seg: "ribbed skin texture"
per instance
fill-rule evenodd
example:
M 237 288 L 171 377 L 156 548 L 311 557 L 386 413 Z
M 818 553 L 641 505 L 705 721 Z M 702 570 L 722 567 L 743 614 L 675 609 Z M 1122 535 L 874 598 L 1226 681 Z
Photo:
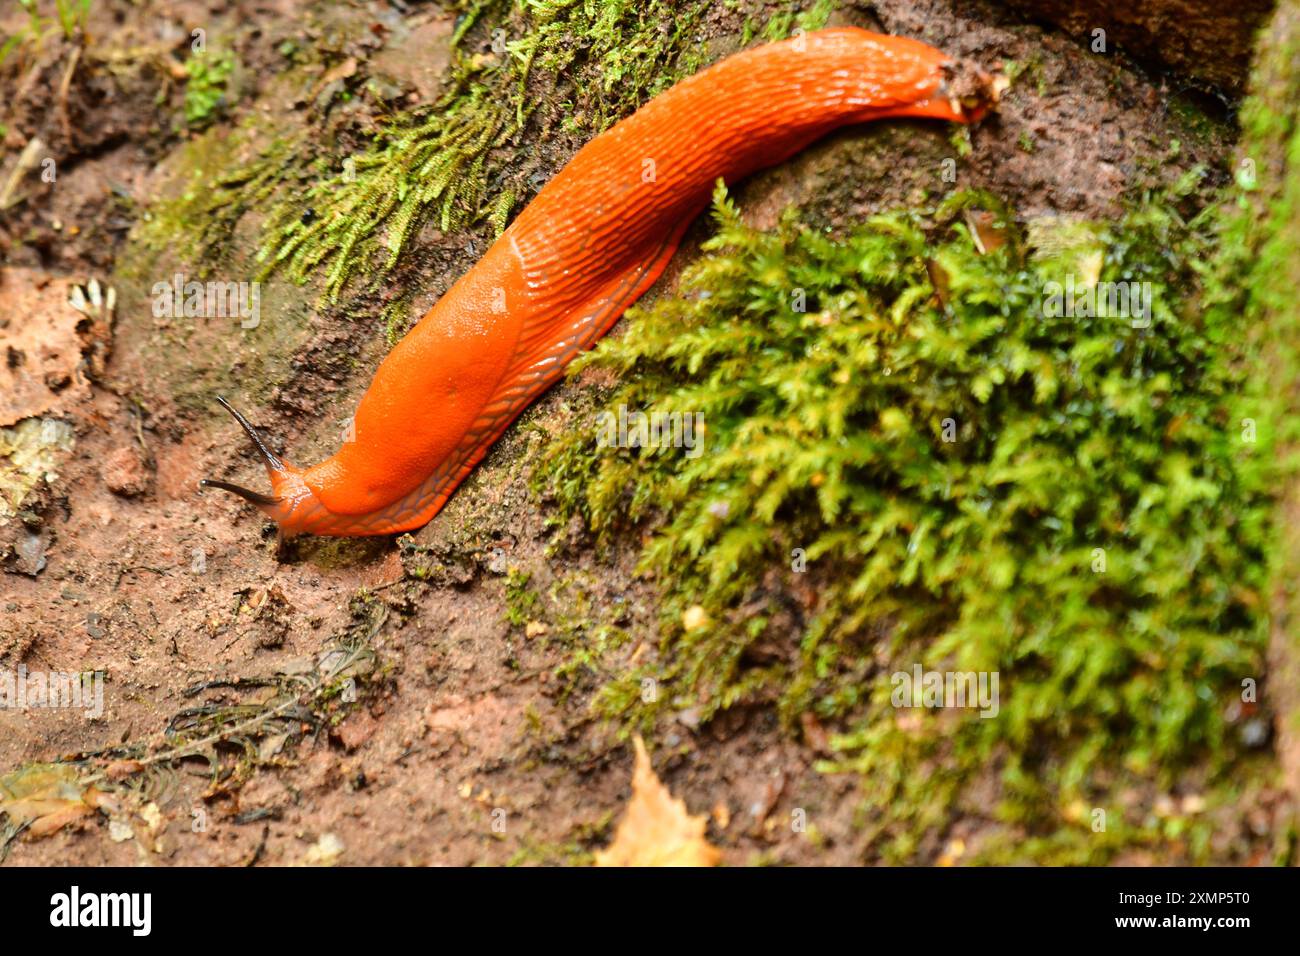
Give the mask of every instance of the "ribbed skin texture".
M 581 149 L 484 255 L 395 347 L 381 365 L 355 416 L 355 440 L 314 468 L 271 473 L 280 504 L 262 507 L 286 532 L 365 536 L 414 529 L 428 522 L 516 416 L 557 379 L 573 356 L 594 343 L 661 274 L 690 220 L 706 206 L 717 178 L 731 181 L 782 161 L 838 126 L 889 116 L 926 116 L 963 122 L 972 118 L 941 89 L 946 56 L 919 41 L 836 27 L 738 53 L 667 91 Z

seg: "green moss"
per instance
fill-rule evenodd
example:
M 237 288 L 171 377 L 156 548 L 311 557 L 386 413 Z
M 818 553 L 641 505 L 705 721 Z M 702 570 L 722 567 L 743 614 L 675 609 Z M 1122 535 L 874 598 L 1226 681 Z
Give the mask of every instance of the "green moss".
M 505 595 L 506 603 L 506 618 L 512 626 L 522 626 L 537 616 L 540 602 L 538 594 L 530 587 L 531 574 L 513 567 L 508 570 Z
M 1003 74 L 1013 86 L 1033 87 L 1039 99 L 1047 95 L 1048 89 L 1046 74 L 1042 54 L 1036 51 L 1025 61 L 1003 60 Z
M 336 301 L 349 280 L 371 267 L 377 280 L 393 268 L 422 224 L 433 221 L 443 232 L 486 221 L 500 234 L 519 200 L 536 187 L 527 180 L 531 165 L 520 160 L 559 134 L 591 138 L 682 77 L 696 72 L 713 57 L 698 38 L 711 4 L 707 0 L 587 3 L 570 0 L 477 0 L 460 4 L 463 16 L 453 36 L 454 54 L 442 97 L 435 103 L 392 115 L 365 150 L 352 156 L 317 155 L 310 136 L 295 139 L 290 162 L 259 160 L 251 168 L 216 182 L 211 208 L 247 206 L 246 191 L 267 185 L 257 171 L 272 170 L 275 184 L 295 183 L 273 208 L 264 228 L 260 255 L 264 276 L 282 267 L 298 282 L 323 271 L 326 299 Z M 795 3 L 783 2 L 768 22 L 767 34 L 814 28 L 824 22 L 831 4 L 818 0 L 802 14 Z
M 1212 305 L 1221 313 L 1239 315 L 1247 329 L 1261 340 L 1267 361 L 1262 370 L 1276 385 L 1269 391 L 1277 442 L 1289 445 L 1300 441 L 1300 425 L 1288 411 L 1300 370 L 1300 321 L 1293 303 L 1300 280 L 1300 124 L 1295 105 L 1300 83 L 1300 5 L 1290 1 L 1281 5 L 1271 30 L 1263 35 L 1250 97 L 1241 110 L 1242 145 L 1234 173 L 1234 188 L 1222 210 L 1220 251 L 1211 280 Z
M 1202 143 L 1208 141 L 1215 137 L 1222 137 L 1228 132 L 1224 122 L 1210 115 L 1204 106 L 1190 93 L 1185 90 L 1170 98 L 1168 108 L 1170 114 L 1178 119 L 1180 127 Z
M 1276 536 L 1272 543 L 1270 596 L 1274 613 L 1268 696 L 1280 734 L 1278 748 L 1286 780 L 1296 776 L 1295 740 L 1300 740 L 1300 642 L 1295 638 L 1294 623 L 1300 616 L 1300 536 L 1293 519 L 1300 507 L 1300 333 L 1300 314 L 1295 305 L 1300 286 L 1300 99 L 1300 2 L 1282 0 L 1258 41 L 1249 95 L 1240 112 L 1242 137 L 1229 196 L 1222 209 L 1220 252 L 1210 272 L 1210 307 L 1240 328 L 1240 335 L 1258 345 L 1250 376 L 1257 386 L 1249 414 L 1259 427 L 1261 452 L 1273 469 L 1270 485 L 1277 489 Z M 1289 837 L 1294 854 L 1294 816 Z
M 598 600 L 593 594 L 594 581 L 586 573 L 571 571 L 554 583 L 547 593 L 548 618 L 552 625 L 546 641 L 560 649 L 562 663 L 555 668 L 554 673 L 562 689 L 559 699 L 565 700 L 578 689 L 597 686 L 615 676 L 616 670 L 611 664 L 615 653 L 625 649 L 631 638 L 620 622 L 625 623 L 629 611 L 619 598 L 609 602 Z
M 289 160 L 290 142 L 283 137 L 269 137 L 256 118 L 234 130 L 212 128 L 182 144 L 169 160 L 174 188 L 151 204 L 132 234 L 132 244 L 116 274 L 125 279 L 155 278 L 158 257 L 170 254 L 196 268 L 209 267 L 230 260 L 230 243 L 241 216 L 269 199 L 278 185 L 277 173 Z M 267 140 L 257 161 L 232 171 L 233 157 L 250 143 Z M 239 182 L 238 199 L 223 195 L 214 199 L 212 182 Z
M 610 810 L 591 821 L 577 823 L 570 827 L 564 842 L 543 842 L 525 834 L 520 840 L 521 847 L 509 858 L 507 866 L 557 866 L 588 867 L 594 864 L 594 848 L 607 841 L 613 826 L 616 811 Z
M 780 40 L 799 32 L 811 32 L 824 26 L 837 5 L 834 0 L 815 0 L 807 9 L 799 9 L 799 5 L 787 3 L 778 7 L 761 26 L 751 19 L 746 21 L 745 38 L 746 43 L 756 34 L 766 41 L 770 42 Z
M 1235 322 L 1195 310 L 1196 261 L 1208 251 L 1207 215 L 1186 222 L 1178 211 L 1195 180 L 1187 179 L 1171 197 L 1149 197 L 1120 223 L 1067 228 L 1060 243 L 1032 234 L 1024 258 L 1017 235 L 992 254 L 979 255 L 959 212 L 966 206 L 998 207 L 986 197 L 963 194 L 928 214 L 900 212 L 878 217 L 840 241 L 801 227 L 791 218 L 766 234 L 746 228 L 722 194 L 714 207 L 719 231 L 683 278 L 680 295 L 630 314 L 626 336 L 606 340 L 574 369 L 601 365 L 625 376 L 605 409 L 703 415 L 708 447 L 696 458 L 677 448 L 601 448 L 595 422 L 580 423 L 548 449 L 538 474 L 567 517 L 577 512 L 604 541 L 638 524 L 650 528 L 640 567 L 661 591 L 663 634 L 658 660 L 607 684 L 597 704 L 606 715 L 641 724 L 690 706 L 707 718 L 736 704 L 769 701 L 793 731 L 805 711 L 845 728 L 823 770 L 859 772 L 867 798 L 866 823 L 887 859 L 910 859 L 921 833 L 944 824 L 968 787 L 995 776 L 1001 797 L 993 813 L 1005 833 L 1044 839 L 1042 854 L 1091 861 L 1162 832 L 1116 802 L 1121 786 L 1169 787 L 1188 766 L 1221 771 L 1236 753 L 1222 714 L 1245 676 L 1260 675 L 1265 639 L 1261 597 L 1268 511 L 1260 461 L 1238 427 L 1244 387 Z M 1002 695 L 996 720 L 973 712 L 894 708 L 891 676 L 918 663 L 928 670 L 997 672 Z M 1150 282 L 1150 327 L 1122 316 L 1054 317 L 1042 307 L 1049 282 L 1097 280 Z M 1063 813 L 1077 802 L 1113 808 L 1106 840 Z M 703 605 L 710 623 L 687 630 L 682 619 L 693 605 Z M 658 683 L 657 696 L 638 693 L 647 677 Z
M 221 116 L 229 107 L 229 83 L 236 66 L 235 54 L 228 49 L 217 53 L 206 52 L 196 53 L 184 62 L 187 79 L 184 97 L 183 113 L 187 124 L 192 128 L 203 128 Z

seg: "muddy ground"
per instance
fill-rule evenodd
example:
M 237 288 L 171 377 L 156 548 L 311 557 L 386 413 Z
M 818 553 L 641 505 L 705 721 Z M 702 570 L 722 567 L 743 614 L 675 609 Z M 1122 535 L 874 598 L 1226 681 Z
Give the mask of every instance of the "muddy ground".
M 0 769 L 152 739 L 195 702 L 250 700 L 238 686 L 185 693 L 204 682 L 310 670 L 327 641 L 383 616 L 373 639 L 378 661 L 355 706 L 333 708 L 336 725 L 312 727 L 298 744 L 264 750 L 265 763 L 241 786 L 214 785 L 206 764 L 190 760 L 154 794 L 163 816 L 124 835 L 93 816 L 44 839 L 21 838 L 10 848 L 10 864 L 282 864 L 299 862 L 330 833 L 347 864 L 578 862 L 606 842 L 629 793 L 631 754 L 625 739 L 589 715 L 599 675 L 557 676 L 590 621 L 613 619 L 635 636 L 629 658 L 653 646 L 655 592 L 631 573 L 636 542 L 598 556 L 579 528 L 554 530 L 527 481 L 537 441 L 564 428 L 595 383 L 580 378 L 556 388 L 521 419 L 439 516 L 409 541 L 298 541 L 282 550 L 256 511 L 225 495 L 195 491 L 205 475 L 260 488 L 266 483 L 238 429 L 212 403 L 224 392 L 295 462 L 310 463 L 329 453 L 386 347 L 376 298 L 318 308 L 315 291 L 273 276 L 262 293 L 263 329 L 153 314 L 151 288 L 191 266 L 182 247 L 148 248 L 138 238 L 163 200 L 194 188 L 253 148 L 232 133 L 252 117 L 272 129 L 333 120 L 310 107 L 320 75 L 283 73 L 282 44 L 331 44 L 356 63 L 349 88 L 382 76 L 412 101 L 436 95 L 456 16 L 432 4 L 237 2 L 95 3 L 85 32 L 94 42 L 68 67 L 79 41 L 53 36 L 0 102 L 5 151 L 0 187 L 34 137 L 58 174 L 44 183 L 37 167 L 19 179 L 25 198 L 0 213 L 0 348 L 8 357 L 0 427 L 51 420 L 71 427 L 46 434 L 40 472 L 15 515 L 0 516 L 0 667 L 105 673 L 105 713 L 95 721 L 67 711 L 0 711 Z M 1169 179 L 1196 163 L 1221 164 L 1232 138 L 1219 102 L 1115 52 L 1106 55 L 996 5 L 942 0 L 841 4 L 831 19 L 913 36 L 993 67 L 1007 59 L 1030 65 L 959 161 L 960 183 L 1003 194 L 1021 215 L 1115 216 L 1122 193 L 1150 166 Z M 781 730 L 770 711 L 737 710 L 702 728 L 685 717 L 654 740 L 656 770 L 693 811 L 710 813 L 709 836 L 730 863 L 869 863 L 879 857 L 858 823 L 854 780 L 816 772 L 817 750 Z M 832 229 L 923 194 L 955 147 L 946 128 L 898 121 L 840 133 L 736 191 L 747 219 L 765 225 L 792 203 Z M 183 81 L 177 67 L 196 26 L 239 51 L 238 98 L 208 134 L 176 125 Z M 445 234 L 426 226 L 391 281 L 413 294 L 412 320 L 475 260 L 491 233 L 481 226 Z M 933 862 L 989 825 L 976 807 L 962 807 L 920 847 L 917 862 Z M 1251 860 L 1250 838 L 1271 824 L 1268 805 L 1234 807 L 1217 858 Z M 66 304 L 70 285 L 94 279 L 116 291 L 116 319 L 89 320 Z M 557 136 L 531 157 L 541 184 L 582 141 Z M 738 20 L 719 12 L 700 39 L 720 54 L 738 44 Z M 518 624 L 509 621 L 511 569 L 541 597 Z M 652 295 L 669 289 L 707 231 L 699 223 Z M 378 120 L 374 104 L 361 95 L 343 107 L 350 131 Z M 789 827 L 797 807 L 815 824 L 816 841 Z M 233 237 L 245 257 L 255 234 L 255 213 Z M 360 611 L 352 600 L 365 588 L 374 602 Z

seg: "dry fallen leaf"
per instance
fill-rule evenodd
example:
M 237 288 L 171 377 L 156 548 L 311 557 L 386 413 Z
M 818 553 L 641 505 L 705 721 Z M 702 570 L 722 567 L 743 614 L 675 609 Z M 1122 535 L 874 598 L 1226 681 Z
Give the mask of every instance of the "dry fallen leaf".
M 32 766 L 0 776 L 0 814 L 7 815 L 13 826 L 30 824 L 29 833 L 35 837 L 47 836 L 93 813 L 96 807 L 97 790 L 83 788 L 76 768 L 69 765 L 53 764 Z
M 979 254 L 984 255 L 991 253 L 1007 243 L 1005 227 L 999 223 L 997 215 L 985 210 L 966 209 L 965 217 L 973 242 Z
M 596 865 L 602 867 L 625 866 L 714 866 L 720 861 L 720 851 L 705 840 L 706 816 L 691 817 L 683 801 L 675 799 L 654 773 L 642 739 L 635 737 L 635 759 L 631 799 L 609 847 L 595 854 Z

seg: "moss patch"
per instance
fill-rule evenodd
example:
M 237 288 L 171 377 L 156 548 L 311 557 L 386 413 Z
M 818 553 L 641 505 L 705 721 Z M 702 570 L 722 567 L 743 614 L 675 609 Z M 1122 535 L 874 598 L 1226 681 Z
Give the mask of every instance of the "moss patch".
M 185 120 L 191 128 L 204 128 L 223 114 L 229 105 L 229 84 L 236 65 L 234 52 L 227 50 L 216 53 L 197 53 L 185 62 L 185 71 L 187 79 L 183 108 Z
M 630 314 L 626 336 L 605 341 L 576 367 L 602 366 L 624 375 L 604 411 L 702 415 L 706 445 L 698 457 L 679 448 L 600 447 L 597 422 L 579 423 L 550 447 L 539 474 L 566 518 L 579 513 L 602 539 L 641 523 L 651 527 L 640 566 L 662 592 L 663 633 L 659 657 L 607 684 L 597 703 L 606 715 L 647 724 L 675 711 L 697 708 L 703 719 L 745 702 L 771 701 L 792 729 L 812 718 L 843 728 L 823 769 L 860 773 L 867 799 L 864 819 L 885 859 L 912 860 L 920 835 L 943 823 L 973 785 L 997 780 L 986 853 L 1061 862 L 1105 859 L 1121 846 L 1168 837 L 1162 822 L 1120 796 L 1137 783 L 1167 788 L 1192 765 L 1212 774 L 1232 761 L 1235 749 L 1224 714 L 1247 677 L 1260 675 L 1266 638 L 1262 596 L 1268 508 L 1256 447 L 1239 424 L 1244 387 L 1234 322 L 1195 310 L 1196 262 L 1208 249 L 1207 214 L 1188 222 L 1177 212 L 1194 184 L 1188 179 L 1175 194 L 1142 204 L 1121 223 L 1070 230 L 1088 241 L 1021 240 L 1005 214 L 975 243 L 964 207 L 998 208 L 989 198 L 962 193 L 936 210 L 881 215 L 840 241 L 808 230 L 789 217 L 771 233 L 747 229 L 722 193 L 714 206 L 719 231 L 684 277 L 680 295 Z M 998 674 L 998 716 L 983 720 L 975 710 L 897 707 L 894 674 L 923 669 Z M 1047 301 L 1056 283 L 1083 290 L 1097 281 L 1147 283 L 1150 314 L 1058 315 Z M 1109 823 L 1098 838 L 1093 808 L 1105 810 Z
M 1300 534 L 1295 531 L 1300 514 L 1300 391 L 1300 312 L 1295 305 L 1300 283 L 1300 121 L 1296 105 L 1300 96 L 1300 2 L 1283 0 L 1260 37 L 1249 98 L 1241 110 L 1242 141 L 1235 170 L 1234 187 L 1221 217 L 1222 241 L 1210 282 L 1211 307 L 1237 323 L 1259 346 L 1253 377 L 1263 385 L 1253 411 L 1276 472 L 1271 482 L 1279 489 L 1276 525 L 1277 537 L 1272 552 L 1273 631 L 1270 652 L 1269 698 L 1278 715 L 1278 752 L 1284 778 L 1294 798 L 1300 795 L 1300 647 L 1293 623 L 1300 617 L 1300 588 L 1295 584 L 1300 567 Z
M 695 73 L 720 53 L 702 42 L 702 28 L 714 5 L 700 0 L 680 5 L 661 0 L 593 4 L 559 0 L 477 0 L 465 3 L 452 40 L 455 51 L 442 97 L 435 103 L 396 112 L 361 153 L 343 156 L 315 156 L 310 136 L 295 140 L 292 162 L 268 162 L 269 156 L 217 183 L 210 209 L 247 206 L 249 189 L 263 190 L 270 182 L 264 174 L 273 169 L 276 182 L 305 181 L 274 208 L 264 230 L 260 256 L 265 273 L 283 267 L 300 282 L 323 269 L 326 298 L 335 302 L 348 282 L 371 264 L 379 278 L 393 268 L 420 226 L 431 221 L 443 231 L 488 221 L 499 235 L 522 198 L 534 190 L 535 163 L 518 162 L 521 155 L 536 155 L 538 146 L 563 135 L 589 139 L 685 75 Z M 783 36 L 793 29 L 814 29 L 826 21 L 831 4 L 820 0 L 802 13 L 796 3 L 786 2 L 760 24 L 755 18 L 762 5 L 730 3 L 728 12 L 745 13 L 742 38 Z

